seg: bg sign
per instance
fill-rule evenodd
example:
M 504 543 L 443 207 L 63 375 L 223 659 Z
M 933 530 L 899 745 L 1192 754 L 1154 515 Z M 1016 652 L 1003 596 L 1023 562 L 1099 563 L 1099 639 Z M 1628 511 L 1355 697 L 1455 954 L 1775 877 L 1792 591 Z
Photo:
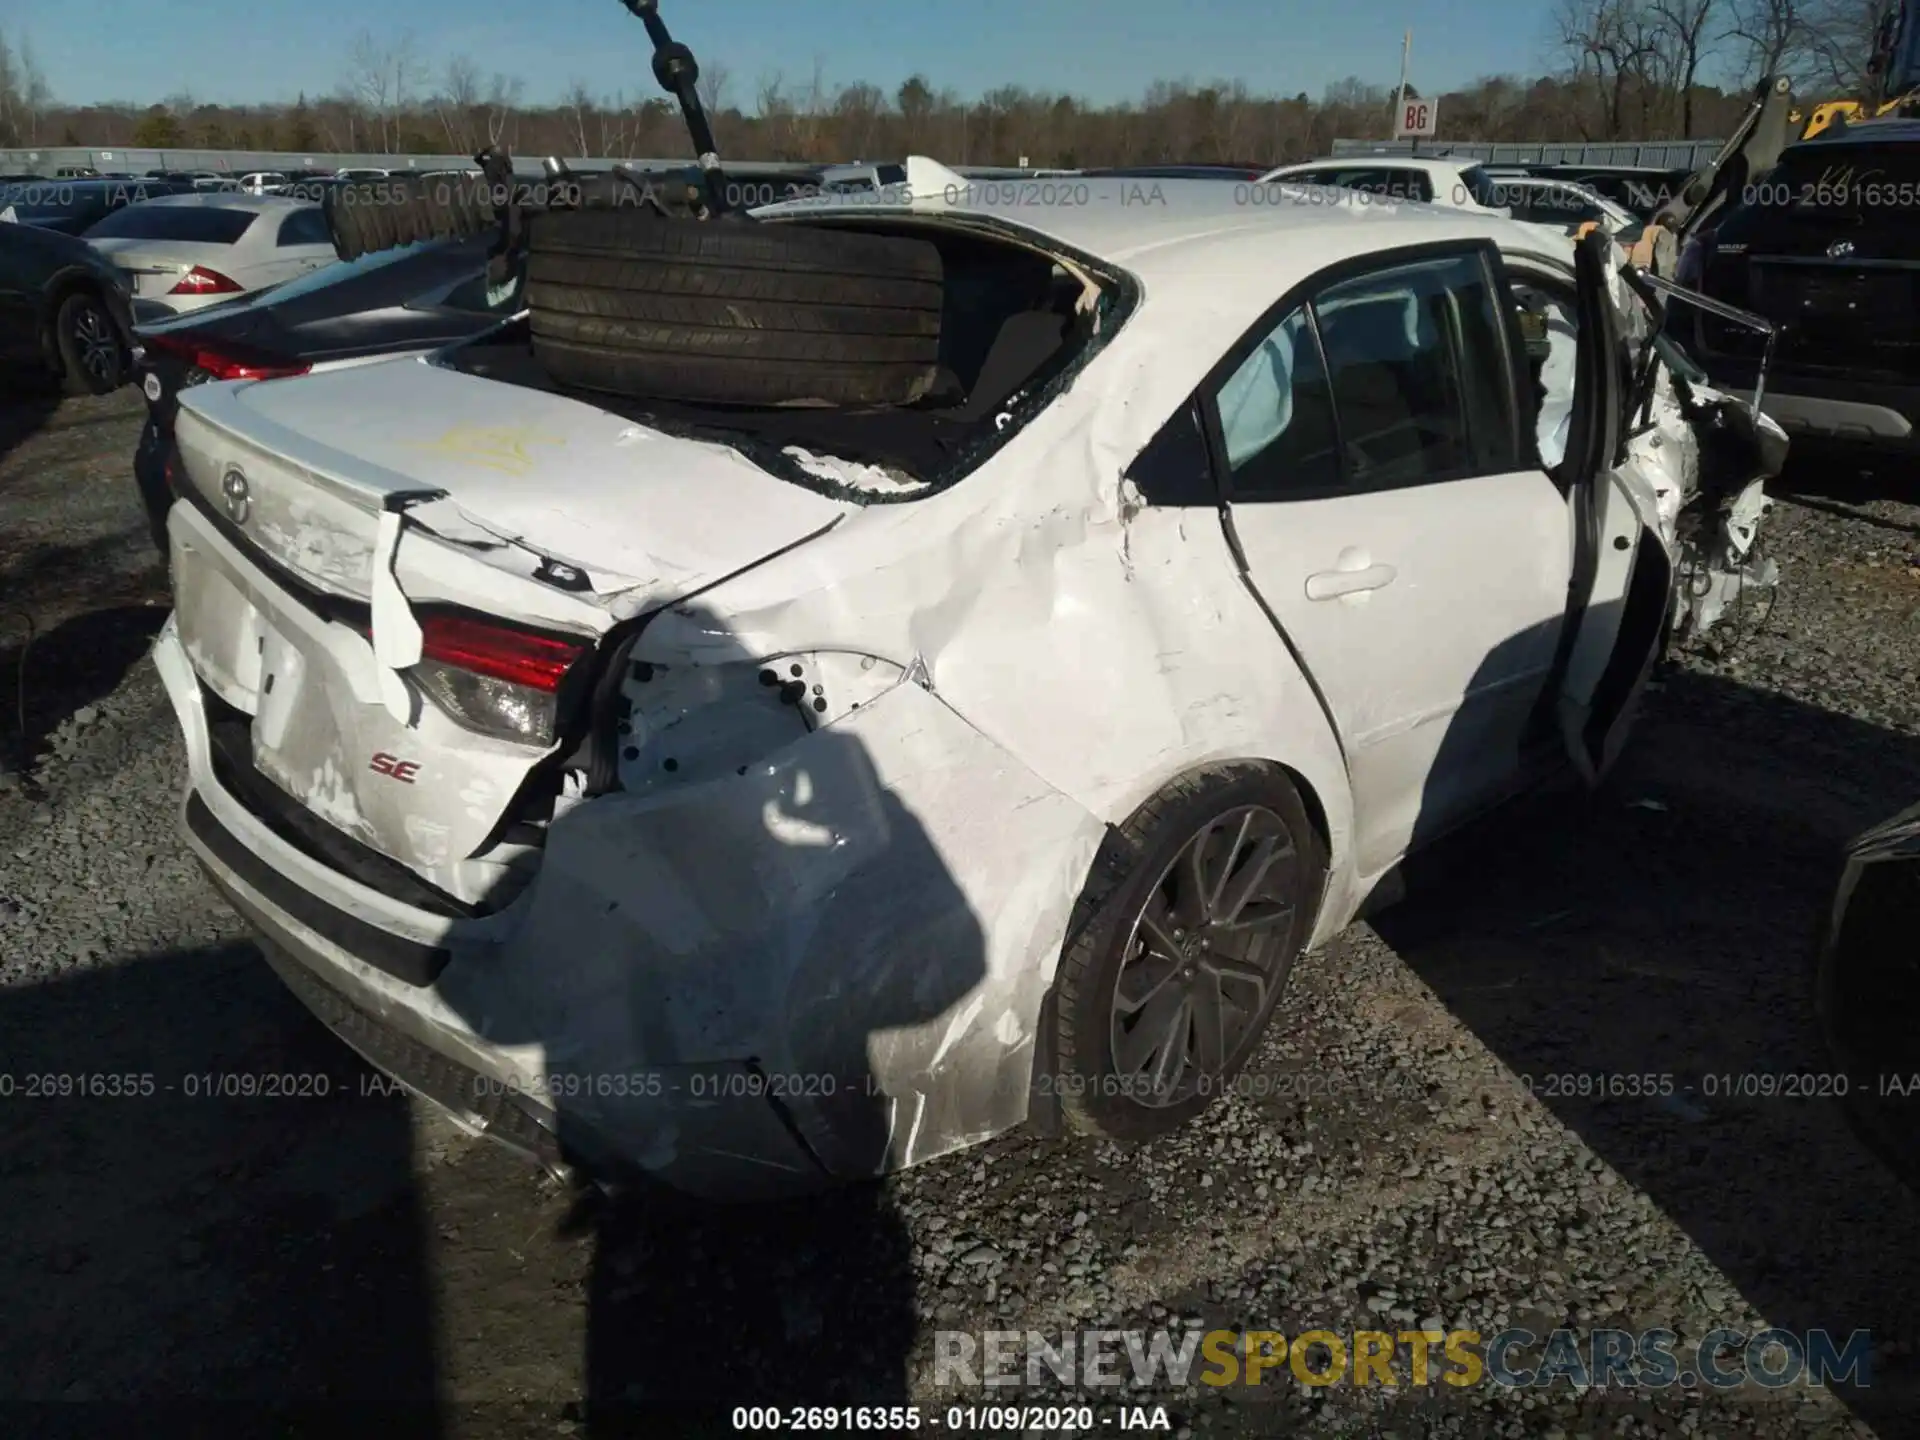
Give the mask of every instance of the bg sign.
M 1400 104 L 1395 138 L 1418 137 L 1431 137 L 1436 133 L 1437 115 L 1437 101 L 1429 99 L 1407 99 Z

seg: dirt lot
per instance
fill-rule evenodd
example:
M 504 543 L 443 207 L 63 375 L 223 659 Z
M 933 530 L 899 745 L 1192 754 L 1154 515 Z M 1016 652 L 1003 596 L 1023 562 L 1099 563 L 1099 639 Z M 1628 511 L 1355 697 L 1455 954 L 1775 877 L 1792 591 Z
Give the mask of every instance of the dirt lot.
M 1785 576 L 1776 608 L 1747 616 L 1731 656 L 1690 656 L 1663 677 L 1624 772 L 1598 797 L 1542 797 L 1451 845 L 1406 904 L 1305 962 L 1248 1087 L 1183 1135 L 1140 1151 L 1014 1136 L 873 1188 L 776 1210 L 703 1209 L 663 1196 L 583 1199 L 392 1095 L 281 989 L 173 835 L 180 761 L 173 722 L 145 653 L 167 603 L 128 473 L 141 403 L 129 392 L 92 401 L 14 400 L 0 414 L 0 997 L 1 1429 L 20 1435 L 155 1429 L 166 1405 L 213 1433 L 312 1433 L 316 1406 L 363 1407 L 395 1434 L 732 1433 L 731 1406 L 802 1400 L 867 1405 L 1034 1398 L 932 1389 L 933 1331 L 1200 1323 L 1275 1329 L 1663 1325 L 1695 1339 L 1716 1327 L 1871 1330 L 1877 1347 L 1869 1388 L 1773 1392 L 1311 1389 L 1280 1378 L 1254 1399 L 1195 1390 L 1128 1398 L 1166 1405 L 1177 1432 L 1227 1435 L 1920 1434 L 1920 1291 L 1914 1284 L 1916 1202 L 1863 1155 L 1828 1100 L 1728 1098 L 1725 1077 L 1821 1070 L 1805 1002 L 1807 943 L 1835 844 L 1920 795 L 1920 495 L 1920 476 L 1863 480 L 1802 468 L 1768 535 Z M 325 1098 L 221 1098 L 219 1076 L 324 1075 Z M 1672 1075 L 1673 1095 L 1582 1100 L 1578 1075 Z

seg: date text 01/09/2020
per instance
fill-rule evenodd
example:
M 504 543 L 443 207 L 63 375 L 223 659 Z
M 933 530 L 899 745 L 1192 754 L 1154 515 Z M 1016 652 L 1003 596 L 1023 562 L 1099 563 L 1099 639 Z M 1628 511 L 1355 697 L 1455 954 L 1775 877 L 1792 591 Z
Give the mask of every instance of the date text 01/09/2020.
M 1088 1434 L 1106 1430 L 1163 1432 L 1172 1430 L 1173 1422 L 1163 1406 L 1131 1405 L 1105 1409 L 1082 1405 L 1009 1405 L 893 1406 L 737 1406 L 732 1413 L 732 1428 L 739 1432 L 873 1432 L 896 1433 L 922 1430 L 985 1434 L 994 1433 L 1023 1434 L 1037 1430 L 1055 1434 Z
M 1560 1099 L 1633 1099 L 1693 1095 L 1708 1099 L 1843 1099 L 1853 1087 L 1852 1078 L 1843 1072 L 1715 1072 L 1702 1075 L 1696 1081 L 1681 1083 L 1672 1073 L 1583 1071 L 1521 1075 L 1522 1084 L 1531 1095 L 1549 1101 Z

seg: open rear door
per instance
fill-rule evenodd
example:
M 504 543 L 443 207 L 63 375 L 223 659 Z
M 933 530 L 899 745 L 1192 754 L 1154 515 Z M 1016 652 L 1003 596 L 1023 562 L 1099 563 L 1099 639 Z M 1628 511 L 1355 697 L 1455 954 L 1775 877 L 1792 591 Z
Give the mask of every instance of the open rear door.
M 1574 403 L 1564 461 L 1572 486 L 1575 553 L 1566 657 L 1560 701 L 1560 725 L 1575 768 L 1590 784 L 1599 782 L 1616 757 L 1666 634 L 1673 596 L 1673 559 L 1654 490 L 1634 442 L 1624 439 L 1632 397 L 1630 352 L 1625 344 L 1608 271 L 1619 260 L 1611 240 L 1597 232 L 1582 239 L 1576 250 L 1578 343 Z

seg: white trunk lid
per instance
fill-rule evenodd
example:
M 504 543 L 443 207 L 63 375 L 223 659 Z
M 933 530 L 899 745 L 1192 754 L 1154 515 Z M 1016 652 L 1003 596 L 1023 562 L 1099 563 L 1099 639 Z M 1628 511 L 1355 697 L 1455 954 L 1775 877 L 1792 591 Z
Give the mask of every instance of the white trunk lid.
M 326 589 L 366 599 L 376 516 L 395 495 L 439 491 L 472 523 L 525 549 L 584 571 L 596 593 L 643 589 L 646 601 L 696 590 L 821 530 L 854 508 L 770 475 L 728 447 L 673 438 L 574 399 L 461 374 L 414 359 L 399 359 L 287 380 L 200 386 L 183 393 L 177 433 L 191 481 L 218 507 L 226 472 L 238 466 L 250 490 L 250 535 L 268 555 Z
M 501 820 L 544 750 L 465 730 L 422 696 L 413 707 L 392 701 L 400 660 L 382 638 L 411 627 L 412 607 L 432 600 L 592 642 L 619 618 L 679 598 L 820 532 L 851 508 L 764 473 L 730 450 L 645 430 L 584 404 L 403 360 L 287 380 L 198 386 L 183 393 L 176 431 L 182 462 L 175 482 L 191 494 L 170 519 L 177 627 L 196 672 L 237 738 L 226 784 L 269 810 L 283 795 L 351 840 L 402 864 L 457 901 L 484 903 L 508 871 L 538 858 L 501 841 Z M 556 561 L 585 573 L 572 587 L 539 578 L 541 564 Z

